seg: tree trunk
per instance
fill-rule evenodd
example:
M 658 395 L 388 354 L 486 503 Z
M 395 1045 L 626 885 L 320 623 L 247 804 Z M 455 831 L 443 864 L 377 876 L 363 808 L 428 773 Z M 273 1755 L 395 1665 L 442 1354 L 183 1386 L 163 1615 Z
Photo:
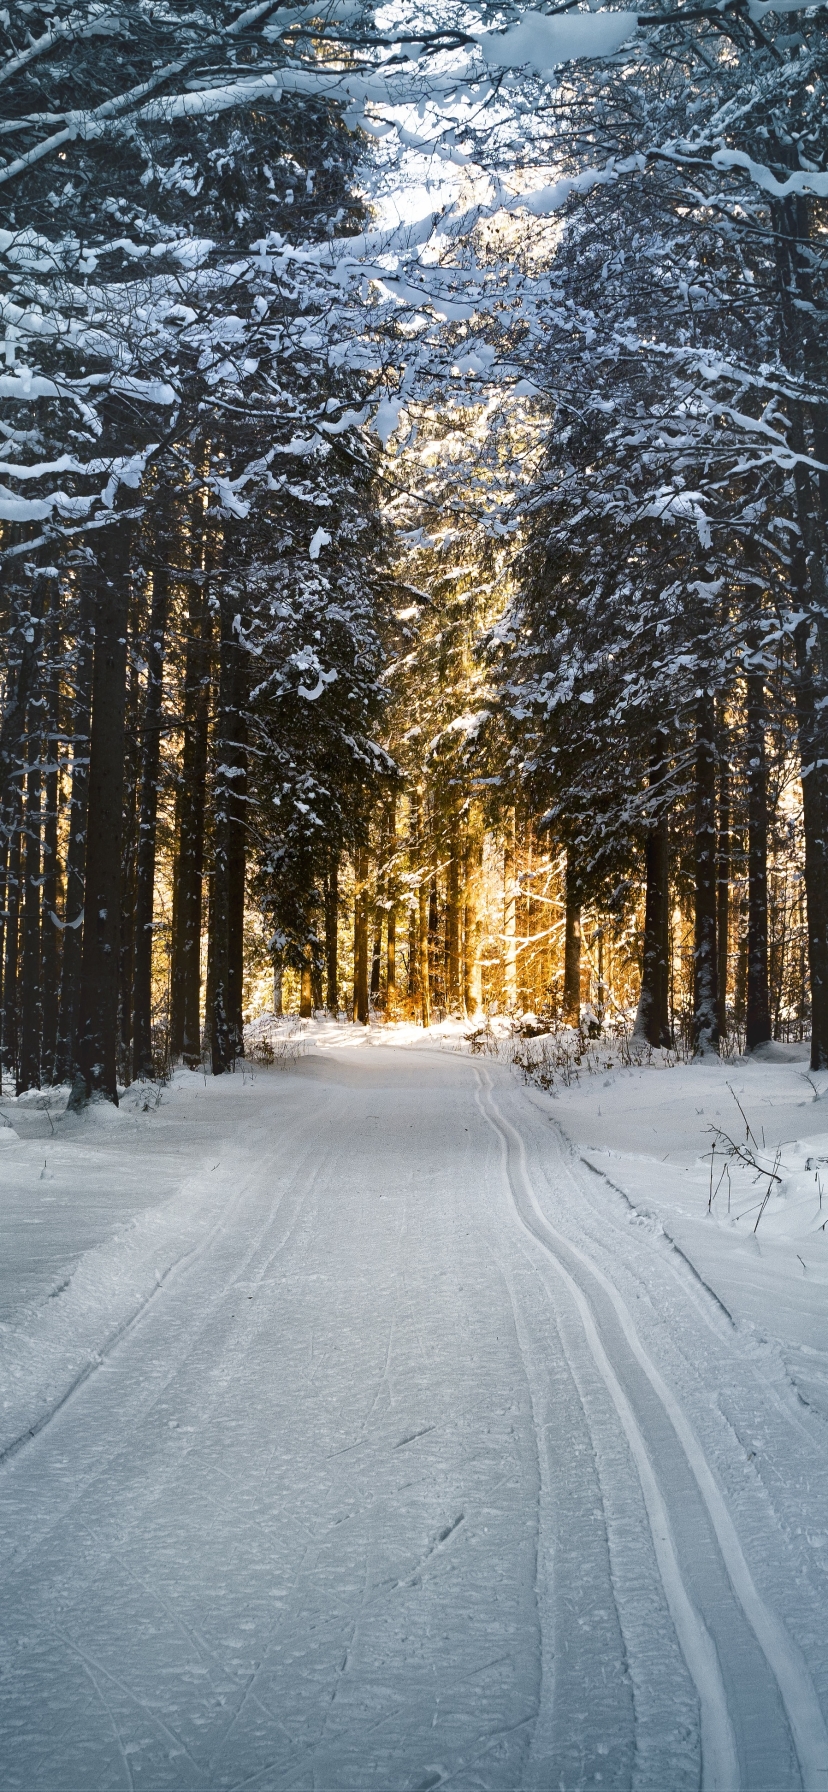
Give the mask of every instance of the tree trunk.
M 43 855 L 41 895 L 41 976 L 42 1000 L 41 1078 L 47 1082 L 52 1082 L 57 1038 L 61 932 L 57 913 L 58 899 L 59 780 L 58 745 L 60 730 L 60 698 L 59 661 L 61 646 L 61 625 L 58 587 L 54 583 L 46 638 L 45 695 L 46 704 L 44 746 L 45 759 L 44 778 Z
M 143 703 L 137 655 L 129 655 L 127 671 L 121 867 L 118 1033 L 118 1067 L 123 1083 L 129 1084 L 132 1073 L 132 1031 L 136 882 L 138 839 L 138 807 L 142 734 L 141 726 Z M 143 579 L 133 583 L 128 632 L 133 640 L 139 641 L 144 635 L 145 588 Z
M 281 952 L 275 952 L 273 959 L 273 1012 L 276 1017 L 281 1017 L 283 1013 L 283 962 Z
M 330 861 L 325 884 L 324 901 L 326 978 L 326 1009 L 335 1017 L 338 1013 L 339 1002 L 338 979 L 338 912 L 339 902 L 338 881 L 339 857 L 333 856 Z
M 727 758 L 727 739 L 726 728 L 723 722 L 720 729 L 717 876 L 717 1021 L 720 1040 L 727 1037 L 727 995 L 729 960 L 731 849 L 731 814 L 730 767 Z
M 40 1089 L 42 1010 L 41 965 L 41 834 L 42 825 L 41 711 L 34 703 L 30 706 L 27 751 L 26 792 L 23 821 L 23 850 L 21 868 L 22 910 L 22 945 L 20 969 L 20 1040 L 16 1091 L 18 1095 L 30 1089 Z
M 768 968 L 768 899 L 767 854 L 768 817 L 764 676 L 755 640 L 749 644 L 753 660 L 746 678 L 747 693 L 746 718 L 748 821 L 748 924 L 746 980 L 746 1048 L 749 1053 L 771 1038 Z
M 807 904 L 808 953 L 811 994 L 811 1069 L 828 1069 L 828 881 L 828 851 L 824 781 L 820 763 L 821 733 L 813 673 L 808 646 L 810 626 L 807 618 L 797 626 L 794 637 L 796 667 L 795 694 L 803 801 L 803 827 L 805 847 L 805 881 Z
M 176 801 L 176 832 L 177 848 L 172 937 L 170 1048 L 172 1058 L 182 1057 L 192 1069 L 201 1064 L 201 943 L 205 846 L 210 677 L 211 618 L 204 586 L 193 589 L 188 608 L 188 636 L 185 661 L 183 718 L 184 737 L 181 772 Z
M 379 1004 L 381 981 L 381 968 L 384 910 L 379 902 L 375 910 L 371 961 L 370 996 L 374 1007 Z
M 313 1013 L 312 972 L 310 948 L 306 946 L 301 970 L 300 987 L 300 1002 L 299 1013 L 301 1018 L 311 1018 Z
M 815 480 L 803 458 L 798 458 L 793 473 L 800 537 L 792 552 L 791 581 L 796 606 L 803 618 L 795 630 L 795 697 L 802 783 L 809 970 L 811 991 L 811 1069 L 828 1069 L 828 828 L 828 788 L 825 777 L 828 760 L 824 705 L 828 694 L 828 596 L 825 566 L 825 515 L 828 504 L 828 477 L 823 471 Z M 824 350 L 823 335 L 812 327 L 814 250 L 811 240 L 811 208 L 803 196 L 792 194 L 772 206 L 773 239 L 778 278 L 780 346 L 784 363 L 806 380 L 821 373 Z M 797 457 L 807 455 L 806 407 L 793 398 L 788 401 L 789 445 Z M 822 462 L 828 451 L 824 406 L 808 407 L 816 458 Z M 798 165 L 798 146 L 792 141 L 785 142 L 774 132 L 772 139 L 774 156 L 794 170 Z M 810 367 L 804 331 L 807 316 L 818 365 Z M 814 625 L 819 646 L 818 665 L 813 664 L 809 649 L 809 635 Z
M 63 936 L 58 1027 L 53 1076 L 56 1083 L 72 1082 L 75 1070 L 75 1042 L 80 988 L 88 800 L 89 744 L 92 687 L 94 594 L 86 579 L 81 588 L 72 714 L 72 778 L 65 877 Z
M 422 1026 L 428 1028 L 431 1023 L 431 987 L 429 953 L 429 887 L 421 868 L 418 890 L 418 977 Z
M 170 585 L 167 567 L 157 567 L 153 574 L 153 590 L 146 655 L 147 673 L 142 729 L 135 887 L 134 926 L 132 1039 L 134 1077 L 151 1077 L 154 1072 L 152 1029 L 152 982 L 153 930 L 159 773 L 161 740 L 165 641 L 170 605 Z
M 580 969 L 581 947 L 580 904 L 577 886 L 573 850 L 568 847 L 566 858 L 565 891 L 565 931 L 564 954 L 563 1017 L 566 1023 L 576 1027 L 580 1026 Z
M 413 1011 L 420 993 L 419 932 L 419 896 L 415 904 L 412 894 L 409 908 L 407 997 Z M 416 873 L 419 860 L 419 843 L 420 821 L 419 794 L 416 789 L 412 789 L 410 795 L 408 851 L 409 875 Z
M 695 739 L 695 812 L 694 816 L 695 878 L 693 1008 L 693 1048 L 702 1054 L 717 1051 L 719 1042 L 716 913 L 716 760 L 714 700 L 712 694 L 703 691 L 697 701 Z
M 504 884 L 504 1004 L 510 1012 L 516 1007 L 517 996 L 516 919 L 516 811 L 512 808 L 507 811 L 504 845 L 503 876 Z
M 2 1068 L 16 1078 L 18 1052 L 18 971 L 21 865 L 21 793 L 10 784 L 7 793 L 11 809 L 9 824 L 10 832 L 6 881 L 4 945 L 2 1038 Z
M 436 877 L 432 875 L 429 887 L 428 908 L 428 946 L 429 980 L 432 1005 L 440 1009 L 442 997 L 444 1002 L 445 989 L 444 966 L 440 963 L 439 940 L 439 907 Z
M 72 1094 L 75 1105 L 97 1093 L 117 1104 L 118 985 L 121 860 L 124 775 L 125 720 L 130 541 L 128 527 L 123 522 L 110 527 L 99 551 L 96 597 L 84 916 L 77 1052 L 78 1077 Z
M 655 1047 L 666 1047 L 671 1043 L 669 1012 L 669 816 L 665 808 L 653 818 L 645 845 L 646 894 L 641 986 L 633 1036 Z M 649 787 L 657 791 L 664 781 L 666 744 L 661 736 L 657 736 L 650 754 Z
M 464 996 L 466 1011 L 471 1018 L 479 1017 L 483 1007 L 482 962 L 482 888 L 483 832 L 479 815 L 473 811 L 470 815 L 467 836 L 465 860 L 464 963 Z
M 459 1014 L 463 1012 L 464 1006 L 462 979 L 462 942 L 461 861 L 462 841 L 456 805 L 453 801 L 449 819 L 446 928 L 447 938 L 447 1006 L 450 1013 Z
M 368 952 L 368 932 L 369 928 L 367 883 L 368 865 L 367 851 L 360 847 L 355 856 L 354 931 L 354 1002 L 353 1009 L 354 1021 L 367 1026 L 369 1022 Z
M 208 956 L 208 1024 L 213 1075 L 223 1074 L 232 1067 L 238 1048 L 238 1025 L 240 1014 L 240 993 L 238 986 L 239 876 L 238 802 L 236 795 L 236 774 L 244 775 L 239 748 L 239 645 L 231 599 L 222 598 L 222 610 L 218 712 L 215 743 L 217 758 L 213 798 L 213 863 L 210 899 Z M 241 841 L 242 868 L 245 847 Z M 243 867 L 241 873 L 243 917 Z
M 387 914 L 386 991 L 386 1015 L 389 1020 L 394 1020 L 396 1016 L 396 916 L 393 900 Z

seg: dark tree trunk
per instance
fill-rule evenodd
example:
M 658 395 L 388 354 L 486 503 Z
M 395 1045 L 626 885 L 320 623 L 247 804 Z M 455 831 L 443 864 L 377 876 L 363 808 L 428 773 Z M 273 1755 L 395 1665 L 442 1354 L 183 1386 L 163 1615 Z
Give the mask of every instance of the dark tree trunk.
M 716 923 L 717 869 L 715 708 L 712 694 L 703 691 L 697 701 L 695 739 L 695 812 L 694 816 L 695 872 L 694 978 L 693 1042 L 695 1050 L 702 1053 L 717 1051 L 719 1038 L 718 1019 L 718 968 Z
M 240 1040 L 245 848 L 244 803 L 246 768 L 243 715 L 240 702 L 248 667 L 239 663 L 244 652 L 240 645 L 231 601 L 222 600 L 219 694 L 216 740 L 217 763 L 213 802 L 213 866 L 210 903 L 208 958 L 209 1032 L 213 1075 L 229 1071 L 242 1045 Z
M 421 869 L 418 890 L 418 978 L 422 1025 L 427 1028 L 431 1023 L 431 988 L 429 942 L 429 894 L 424 874 Z
M 413 900 L 409 912 L 407 997 L 414 1004 L 420 993 L 420 918 L 418 897 L 416 905 Z M 409 837 L 408 841 L 409 869 L 413 873 L 418 864 L 420 845 L 420 816 L 419 793 L 415 787 L 410 791 L 409 808 Z
M 633 1036 L 655 1047 L 669 1046 L 671 1042 L 669 1011 L 669 816 L 665 807 L 654 818 L 645 843 L 646 894 L 641 986 Z M 659 735 L 654 742 L 650 760 L 649 781 L 651 790 L 660 790 L 666 774 L 665 741 Z
M 131 655 L 128 660 L 125 717 L 124 797 L 121 868 L 118 1031 L 119 1043 L 119 1072 L 125 1085 L 131 1081 L 133 1060 L 132 1035 L 136 884 L 138 841 L 138 807 L 142 737 L 143 694 L 140 680 L 139 655 Z M 144 580 L 133 585 L 129 630 L 130 638 L 137 642 L 143 639 L 145 628 Z
M 234 1056 L 244 1057 L 243 1002 L 244 954 L 244 932 L 248 826 L 247 781 L 248 777 L 246 708 L 249 691 L 249 657 L 237 642 L 234 652 L 232 763 L 235 775 L 232 780 L 229 797 L 228 930 L 228 1003 Z
M 238 779 L 234 784 L 231 799 L 231 820 L 229 841 L 228 892 L 228 1000 L 233 1056 L 244 1057 L 243 1002 L 244 959 L 244 929 L 246 878 L 246 843 L 247 839 L 245 798 L 246 774 L 243 782 Z
M 42 1017 L 41 1076 L 47 1082 L 52 1082 L 57 1037 L 61 931 L 57 913 L 58 895 L 59 778 L 58 745 L 60 730 L 60 693 L 59 658 L 61 643 L 61 625 L 59 591 L 55 583 L 47 631 L 45 680 L 45 739 L 42 893 L 41 902 L 41 955 Z
M 461 855 L 461 836 L 456 807 L 452 805 L 449 821 L 446 920 L 447 944 L 447 1005 L 451 1013 L 461 1013 L 463 1008 L 462 951 Z
M 386 988 L 386 1017 L 393 1020 L 396 1016 L 396 916 L 393 900 L 387 914 Z
M 97 1093 L 117 1104 L 117 1071 L 121 870 L 123 813 L 125 725 L 130 540 L 128 527 L 121 522 L 110 529 L 99 551 L 99 567 L 96 592 L 85 893 L 77 1052 L 78 1076 L 72 1096 L 75 1106 Z
M 325 887 L 325 912 L 326 1004 L 328 1012 L 336 1016 L 338 1011 L 338 857 L 331 857 Z
M 726 754 L 727 744 L 726 730 L 723 722 L 720 732 L 717 874 L 717 1020 L 720 1039 L 727 1037 L 727 994 L 729 959 L 731 851 L 731 813 L 730 768 Z
M 2 1091 L 2 1069 L 3 1065 L 2 1046 L 2 1022 L 6 934 L 8 918 L 9 870 L 9 852 L 10 844 L 9 817 L 0 809 L 0 1091 Z
M 20 773 L 20 754 L 30 697 L 37 681 L 40 640 L 40 615 L 37 595 L 39 582 L 35 580 L 31 613 L 16 605 L 16 622 L 12 634 L 12 653 L 16 668 L 0 725 L 0 812 L 6 812 L 14 807 L 14 795 Z
M 152 983 L 153 927 L 159 774 L 161 741 L 165 640 L 170 608 L 170 584 L 167 568 L 158 567 L 153 574 L 153 590 L 146 655 L 147 679 L 142 722 L 134 917 L 132 1043 L 133 1076 L 150 1078 L 154 1070 L 152 1031 Z
M 811 997 L 811 1069 L 828 1069 L 828 880 L 828 850 L 824 780 L 821 764 L 821 731 L 815 684 L 808 641 L 810 627 L 807 618 L 798 625 L 794 635 L 795 661 L 795 697 L 803 799 L 803 826 L 805 849 L 805 881 L 807 904 L 808 951 Z
M 184 685 L 184 738 L 181 773 L 176 805 L 176 835 L 178 843 L 173 916 L 171 1004 L 171 1055 L 194 1067 L 201 1062 L 200 994 L 201 990 L 201 947 L 210 685 L 210 612 L 203 586 L 194 590 L 189 606 Z
M 53 1076 L 56 1083 L 72 1082 L 75 1068 L 75 1042 L 80 987 L 88 801 L 88 767 L 92 684 L 94 596 L 89 584 L 85 582 L 81 593 L 72 713 L 72 780 L 69 810 L 69 831 L 66 860 L 63 935 L 58 1026 Z
M 441 971 L 439 948 L 440 920 L 439 905 L 436 877 L 432 876 L 429 891 L 428 916 L 428 953 L 430 986 L 438 1009 L 444 996 L 444 986 Z
M 10 807 L 8 859 L 7 863 L 4 940 L 2 1038 L 2 1066 L 5 1071 L 16 1077 L 18 1053 L 18 966 L 21 860 L 21 798 L 19 789 L 10 784 L 8 794 Z
M 566 1022 L 577 1027 L 580 1023 L 580 966 L 581 946 L 580 903 L 576 883 L 574 856 L 571 847 L 567 852 L 566 864 L 564 970 L 563 1003 L 563 1017 Z
M 366 851 L 363 847 L 356 852 L 355 859 L 354 937 L 354 1019 L 360 1024 L 367 1025 L 369 1021 L 368 951 L 368 935 L 369 929 L 367 879 L 368 868 Z
M 23 849 L 21 867 L 22 913 L 22 945 L 20 967 L 20 1038 L 17 1080 L 17 1095 L 40 1086 L 42 1015 L 41 963 L 41 854 L 42 792 L 40 714 L 30 712 L 30 736 L 28 741 L 26 787 L 23 824 Z
M 748 921 L 746 987 L 746 1050 L 750 1052 L 771 1038 L 768 968 L 768 899 L 767 854 L 768 820 L 765 697 L 764 678 L 756 643 L 752 641 L 750 666 L 746 679 L 747 693 L 746 720 L 748 828 Z

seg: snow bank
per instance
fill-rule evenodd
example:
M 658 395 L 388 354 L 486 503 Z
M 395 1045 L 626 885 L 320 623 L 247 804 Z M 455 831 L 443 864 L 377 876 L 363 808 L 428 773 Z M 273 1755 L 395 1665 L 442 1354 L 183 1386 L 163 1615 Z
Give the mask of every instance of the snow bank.
M 216 1136 L 215 1119 L 245 1092 L 242 1075 L 216 1083 L 181 1071 L 167 1090 L 140 1083 L 127 1092 L 119 1108 L 101 1101 L 79 1116 L 66 1112 L 68 1089 L 32 1092 L 18 1099 L 3 1097 L 0 1136 L 0 1227 L 4 1241 L 0 1278 L 0 1461 L 36 1430 L 82 1381 L 102 1365 L 109 1350 L 139 1317 L 172 1273 L 198 1249 L 227 1206 L 227 1173 L 215 1175 L 231 1157 L 234 1182 L 245 1175 L 245 1144 Z
M 624 1065 L 618 1046 L 596 1040 L 582 1056 L 573 1048 L 569 1069 L 558 1066 L 545 1090 L 532 1080 L 529 1065 L 551 1058 L 551 1042 L 538 1039 L 512 1044 L 507 1051 L 523 1070 L 532 1099 L 554 1118 L 583 1165 L 595 1173 L 595 1199 L 624 1198 L 642 1222 L 658 1227 L 689 1262 L 735 1322 L 776 1345 L 801 1398 L 828 1417 L 828 1079 L 809 1075 L 807 1047 L 778 1047 L 761 1058 L 679 1063 L 668 1054 L 642 1052 L 642 1062 Z

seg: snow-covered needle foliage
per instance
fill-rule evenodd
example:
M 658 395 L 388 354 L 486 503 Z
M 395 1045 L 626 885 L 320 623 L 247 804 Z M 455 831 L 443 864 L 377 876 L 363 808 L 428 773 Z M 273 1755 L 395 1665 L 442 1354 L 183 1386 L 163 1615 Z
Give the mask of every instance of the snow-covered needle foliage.
M 266 998 L 368 1011 L 516 1008 L 627 1013 L 655 1046 L 681 1025 L 700 1048 L 813 1023 L 814 1063 L 828 1061 L 826 473 L 825 380 L 825 10 L 751 0 L 628 11 L 449 5 L 181 6 L 98 0 L 87 6 L 21 4 L 4 15 L 0 181 L 3 338 L 0 514 L 5 607 L 2 814 L 4 1064 L 20 1086 L 74 1076 L 77 1100 L 171 1054 L 225 1069 L 242 1046 L 243 1016 Z

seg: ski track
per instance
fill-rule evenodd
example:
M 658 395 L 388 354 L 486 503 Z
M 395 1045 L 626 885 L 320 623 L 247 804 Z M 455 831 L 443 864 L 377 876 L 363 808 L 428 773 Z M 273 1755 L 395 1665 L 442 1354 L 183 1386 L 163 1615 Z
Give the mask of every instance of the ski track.
M 523 1138 L 499 1108 L 487 1073 L 477 1071 L 479 1104 L 501 1140 L 505 1173 L 520 1221 L 549 1253 L 578 1307 L 590 1349 L 613 1398 L 640 1477 L 660 1570 L 682 1649 L 700 1698 L 702 1730 L 703 1787 L 706 1791 L 743 1785 L 738 1752 L 715 1644 L 689 1594 L 671 1531 L 668 1508 L 645 1439 L 629 1400 L 607 1356 L 587 1293 L 567 1268 L 566 1259 L 573 1260 L 607 1292 L 626 1341 L 667 1414 L 707 1509 L 732 1591 L 751 1627 L 779 1688 L 798 1757 L 805 1792 L 824 1792 L 828 1785 L 828 1736 L 816 1693 L 801 1652 L 757 1592 L 724 1499 L 689 1421 L 640 1341 L 627 1306 L 605 1273 L 579 1246 L 563 1237 L 543 1213 L 530 1177 Z
M 699 1429 L 705 1350 L 744 1351 L 738 1330 L 698 1277 L 652 1230 L 625 1230 L 512 1079 L 444 1053 L 385 1048 L 313 1056 L 261 1083 L 257 1162 L 224 1150 L 227 1206 L 168 1268 L 139 1310 L 102 1342 L 95 1364 L 6 1453 L 0 1476 L 0 1511 L 7 1540 L 0 1581 L 5 1623 L 0 1664 L 0 1779 L 9 1792 L 197 1792 L 296 1787 L 297 1792 L 510 1792 L 595 1785 L 642 1792 L 715 1792 L 828 1792 L 828 1738 L 804 1653 L 757 1578 L 757 1542 L 781 1583 L 793 1557 L 763 1483 L 732 1504 L 723 1490 L 721 1449 L 739 1456 L 738 1412 L 718 1425 L 715 1463 Z M 801 1424 L 787 1434 L 815 1469 L 818 1446 Z

